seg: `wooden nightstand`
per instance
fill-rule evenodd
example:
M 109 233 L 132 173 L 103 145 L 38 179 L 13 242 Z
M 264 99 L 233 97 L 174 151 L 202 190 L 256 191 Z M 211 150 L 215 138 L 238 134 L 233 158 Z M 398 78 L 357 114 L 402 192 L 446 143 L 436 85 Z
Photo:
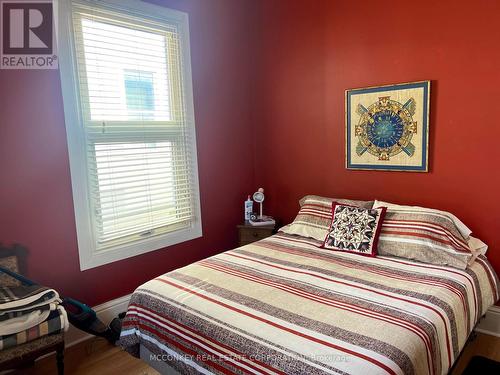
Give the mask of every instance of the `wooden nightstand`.
M 276 226 L 255 226 L 248 224 L 243 224 L 241 225 L 237 225 L 239 236 L 239 247 L 250 243 L 255 242 L 270 236 L 276 232 Z

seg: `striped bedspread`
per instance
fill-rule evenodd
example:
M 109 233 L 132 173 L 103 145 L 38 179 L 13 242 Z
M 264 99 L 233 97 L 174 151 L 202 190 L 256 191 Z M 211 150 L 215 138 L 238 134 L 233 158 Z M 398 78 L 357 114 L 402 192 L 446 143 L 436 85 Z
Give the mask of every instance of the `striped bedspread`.
M 136 356 L 141 344 L 156 356 L 150 360 L 163 360 L 182 374 L 214 373 L 349 374 L 446 374 L 459 354 L 476 322 L 499 297 L 498 278 L 485 257 L 481 255 L 472 266 L 464 271 L 452 268 L 408 261 L 400 258 L 378 257 L 372 258 L 320 249 L 314 240 L 280 233 L 267 239 L 226 252 L 163 275 L 140 286 L 133 294 L 122 328 L 121 346 Z

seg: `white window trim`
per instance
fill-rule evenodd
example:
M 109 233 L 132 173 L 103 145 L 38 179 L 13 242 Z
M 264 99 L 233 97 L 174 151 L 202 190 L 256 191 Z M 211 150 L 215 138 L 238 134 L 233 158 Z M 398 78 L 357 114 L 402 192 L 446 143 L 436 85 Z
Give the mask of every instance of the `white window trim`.
M 90 199 L 85 151 L 85 141 L 83 123 L 79 106 L 79 90 L 76 76 L 77 69 L 74 58 L 75 50 L 73 35 L 72 15 L 72 2 L 68 0 L 58 0 L 58 47 L 61 84 L 63 96 L 67 137 L 78 245 L 80 265 L 81 271 L 170 246 L 197 238 L 202 237 L 201 210 L 200 205 L 194 110 L 193 103 L 192 82 L 188 16 L 186 13 L 136 0 L 79 0 L 79 3 L 107 8 L 127 12 L 159 21 L 175 22 L 179 28 L 179 34 L 183 48 L 183 61 L 182 68 L 187 127 L 191 140 L 191 149 L 193 174 L 193 196 L 194 206 L 193 210 L 195 218 L 191 227 L 131 244 L 127 244 L 104 251 L 96 252 L 90 208 Z

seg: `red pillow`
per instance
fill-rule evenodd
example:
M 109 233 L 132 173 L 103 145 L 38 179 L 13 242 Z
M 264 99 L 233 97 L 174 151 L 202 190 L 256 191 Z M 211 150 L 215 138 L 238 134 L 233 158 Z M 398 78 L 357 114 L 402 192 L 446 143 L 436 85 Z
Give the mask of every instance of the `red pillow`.
M 377 253 L 377 246 L 382 224 L 386 211 L 386 207 L 382 207 L 373 209 L 362 208 L 332 202 L 332 216 L 330 228 L 322 248 L 347 252 L 374 257 Z

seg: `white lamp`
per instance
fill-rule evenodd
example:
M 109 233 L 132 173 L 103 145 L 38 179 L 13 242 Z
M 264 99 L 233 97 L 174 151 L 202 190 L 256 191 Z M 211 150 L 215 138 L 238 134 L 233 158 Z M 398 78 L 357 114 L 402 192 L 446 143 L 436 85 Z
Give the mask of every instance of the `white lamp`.
M 253 200 L 258 203 L 260 204 L 260 212 L 259 219 L 262 219 L 263 217 L 263 202 L 265 198 L 264 194 L 264 190 L 263 188 L 259 188 L 258 191 L 253 194 Z
M 276 224 L 275 220 L 271 217 L 269 216 L 263 215 L 263 202 L 265 198 L 264 193 L 264 189 L 259 187 L 258 191 L 253 194 L 253 200 L 258 203 L 260 204 L 260 214 L 257 218 L 257 215 L 254 214 L 253 213 L 249 222 L 251 225 L 260 226 L 275 226 Z

